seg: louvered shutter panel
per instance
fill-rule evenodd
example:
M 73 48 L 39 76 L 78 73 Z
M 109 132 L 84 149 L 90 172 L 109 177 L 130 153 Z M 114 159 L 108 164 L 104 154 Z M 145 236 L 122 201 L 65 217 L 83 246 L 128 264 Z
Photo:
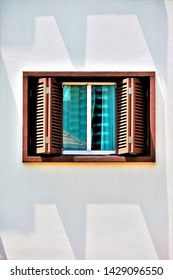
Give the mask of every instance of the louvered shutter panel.
M 46 153 L 46 146 L 47 126 L 47 102 L 46 89 L 46 85 L 47 79 L 45 78 L 39 78 L 36 87 L 35 105 L 36 107 L 35 112 L 36 116 L 35 125 L 35 138 L 36 154 L 39 154 Z
M 146 151 L 147 139 L 147 99 L 146 92 L 142 83 L 140 79 L 138 78 L 132 78 L 131 81 L 131 85 L 133 93 L 131 97 L 131 129 L 132 141 L 130 154 L 140 154 L 145 152 Z
M 117 99 L 117 126 L 117 154 L 120 155 L 125 154 L 130 152 L 129 135 L 130 137 L 130 94 L 128 93 L 130 86 L 130 78 L 127 78 L 122 80 L 122 81 L 117 83 L 117 95 L 116 93 Z
M 55 154 L 61 154 L 62 152 L 62 83 L 58 82 L 55 78 L 48 78 L 48 82 L 50 91 L 49 98 L 49 104 L 48 108 L 49 112 L 48 117 L 48 140 L 49 138 L 48 147 L 48 153 Z

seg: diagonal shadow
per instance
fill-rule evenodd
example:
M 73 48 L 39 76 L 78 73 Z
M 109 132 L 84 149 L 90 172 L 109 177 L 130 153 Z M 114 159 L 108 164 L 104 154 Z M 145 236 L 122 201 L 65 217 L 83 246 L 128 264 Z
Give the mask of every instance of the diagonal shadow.
M 38 1 L 34 2 L 23 1 L 18 3 L 3 3 L 2 8 L 2 38 L 3 46 L 8 46 L 12 47 L 19 46 L 30 46 L 34 43 L 35 25 L 35 18 L 43 16 L 54 16 L 58 27 L 60 31 L 67 50 L 74 67 L 83 67 L 85 63 L 85 59 L 87 30 L 87 17 L 91 15 L 95 16 L 98 15 L 136 15 L 138 19 L 144 37 L 146 41 L 147 45 L 159 74 L 166 82 L 167 72 L 166 61 L 167 63 L 167 42 L 168 38 L 167 23 L 167 15 L 164 0 L 140 1 L 130 1 L 124 0 L 120 1 L 114 0 L 85 0 L 81 1 L 77 0 L 66 0 L 62 1 L 49 1 L 49 5 L 46 1 Z M 13 20 L 12 14 L 17 10 L 17 11 L 20 16 Z M 3 20 L 4 16 L 8 24 L 7 26 L 3 24 Z M 116 25 L 115 28 L 119 28 Z
M 4 247 L 0 236 L 0 260 L 4 259 L 8 259 L 7 258 Z

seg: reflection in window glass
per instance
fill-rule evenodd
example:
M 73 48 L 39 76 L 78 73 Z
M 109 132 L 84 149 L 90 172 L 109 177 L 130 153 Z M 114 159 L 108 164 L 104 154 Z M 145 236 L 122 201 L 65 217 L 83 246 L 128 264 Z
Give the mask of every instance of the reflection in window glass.
M 87 89 L 86 85 L 64 85 L 63 88 L 63 149 L 66 150 L 86 150 L 87 144 L 86 145 L 87 139 L 87 96 L 86 91 L 87 93 Z
M 98 85 L 93 85 L 92 88 L 92 122 L 92 150 L 115 150 L 115 86 L 111 85 L 107 85 L 102 86 Z

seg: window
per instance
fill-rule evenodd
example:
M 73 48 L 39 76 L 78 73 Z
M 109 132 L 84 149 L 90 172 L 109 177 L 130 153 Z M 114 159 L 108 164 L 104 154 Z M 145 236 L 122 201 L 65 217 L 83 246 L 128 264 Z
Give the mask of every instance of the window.
M 23 77 L 23 142 L 23 161 L 132 161 L 155 161 L 155 73 L 151 72 L 88 72 L 24 72 Z
M 62 154 L 115 154 L 115 97 L 116 93 L 115 88 L 115 83 L 63 83 L 63 145 Z

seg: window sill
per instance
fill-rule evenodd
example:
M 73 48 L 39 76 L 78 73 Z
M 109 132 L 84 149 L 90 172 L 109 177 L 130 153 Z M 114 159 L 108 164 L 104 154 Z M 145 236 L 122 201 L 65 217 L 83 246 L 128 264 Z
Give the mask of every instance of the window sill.
M 127 156 L 107 155 L 102 155 L 98 156 L 88 155 L 62 155 L 60 156 L 24 156 L 23 158 L 23 162 L 155 162 L 155 158 L 153 154 L 153 156 Z

